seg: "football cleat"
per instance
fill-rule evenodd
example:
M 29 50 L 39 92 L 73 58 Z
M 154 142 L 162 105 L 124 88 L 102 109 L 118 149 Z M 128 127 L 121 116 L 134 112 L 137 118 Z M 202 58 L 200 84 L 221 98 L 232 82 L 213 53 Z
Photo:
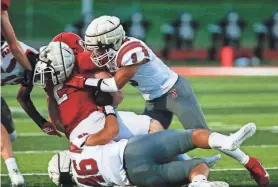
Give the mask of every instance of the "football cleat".
M 12 187 L 24 187 L 24 179 L 19 170 L 17 169 L 13 169 L 9 171 L 9 176 L 11 180 L 12 184 Z
M 193 182 L 188 185 L 188 187 L 229 187 L 229 184 L 225 182 L 217 181 L 211 181 L 213 182 L 207 181 L 195 181 L 197 182 Z
M 229 136 L 230 142 L 224 147 L 223 145 L 222 149 L 226 150 L 230 150 L 231 151 L 235 150 L 240 147 L 241 144 L 247 139 L 253 135 L 256 131 L 256 125 L 253 123 L 249 123 L 245 125 L 241 128 L 241 129 L 234 133 Z
M 216 154 L 218 155 L 214 155 L 210 157 L 204 157 L 200 159 L 204 160 L 204 162 L 206 162 L 210 168 L 214 167 L 221 158 L 221 154 Z
M 250 173 L 251 177 L 255 180 L 258 185 L 264 187 L 262 186 L 267 186 L 267 185 L 269 182 L 270 178 L 268 173 L 261 164 L 259 160 L 257 158 L 251 157 L 250 157 L 248 162 L 245 166 L 245 167 Z

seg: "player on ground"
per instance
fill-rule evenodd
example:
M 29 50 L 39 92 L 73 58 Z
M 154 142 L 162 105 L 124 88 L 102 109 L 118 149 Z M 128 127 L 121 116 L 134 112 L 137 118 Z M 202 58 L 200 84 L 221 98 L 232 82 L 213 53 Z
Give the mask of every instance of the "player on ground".
M 205 129 L 209 129 L 200 106 L 192 89 L 188 80 L 180 76 L 174 72 L 161 61 L 144 42 L 134 38 L 125 36 L 125 32 L 120 22 L 119 18 L 111 16 L 102 16 L 93 20 L 86 30 L 85 41 L 86 50 L 92 51 L 91 59 L 98 67 L 107 67 L 111 71 L 117 70 L 113 78 L 105 79 L 85 79 L 85 85 L 95 87 L 99 90 L 107 92 L 119 91 L 128 81 L 139 90 L 146 101 L 145 109 L 143 114 L 147 115 L 157 120 L 167 129 L 172 121 L 173 113 L 177 116 L 185 129 L 195 129 L 200 128 Z M 233 151 L 219 150 L 235 159 L 244 165 L 258 184 L 263 185 L 269 183 L 269 175 L 260 163 L 258 159 L 249 156 L 239 149 Z
M 216 148 L 221 148 L 225 150 L 234 150 L 239 147 L 241 143 L 254 134 L 256 130 L 255 124 L 249 123 L 233 134 L 228 136 L 202 129 L 190 130 L 166 130 L 152 134 L 135 137 L 128 140 L 122 140 L 118 142 L 112 141 L 106 145 L 94 146 L 86 146 L 92 144 L 95 140 L 94 134 L 88 135 L 74 139 L 71 143 L 75 149 L 70 148 L 72 155 L 72 173 L 78 186 L 110 186 L 117 185 L 124 186 L 128 185 L 156 187 L 162 187 L 182 185 L 190 181 L 189 187 L 228 187 L 229 185 L 224 182 L 209 182 L 207 179 L 209 172 L 209 167 L 215 164 L 216 160 L 199 159 L 195 159 L 184 161 L 176 161 L 164 162 L 179 154 L 187 152 L 197 147 L 205 149 Z M 111 115 L 110 122 L 117 123 L 117 119 Z

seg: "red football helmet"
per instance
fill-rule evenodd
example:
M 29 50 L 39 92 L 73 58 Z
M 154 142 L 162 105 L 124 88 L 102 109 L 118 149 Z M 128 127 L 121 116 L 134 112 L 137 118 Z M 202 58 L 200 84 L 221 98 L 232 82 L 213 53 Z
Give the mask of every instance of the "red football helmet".
M 63 32 L 54 37 L 52 41 L 64 42 L 65 43 L 72 49 L 75 55 L 76 55 L 80 53 L 85 51 L 84 42 L 79 36 L 73 33 L 69 32 Z

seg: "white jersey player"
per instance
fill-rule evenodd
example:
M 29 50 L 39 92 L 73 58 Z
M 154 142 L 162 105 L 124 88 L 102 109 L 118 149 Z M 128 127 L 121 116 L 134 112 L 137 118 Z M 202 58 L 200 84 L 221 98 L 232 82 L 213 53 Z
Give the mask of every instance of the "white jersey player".
M 126 186 L 132 185 L 139 186 L 158 186 L 165 187 L 179 184 L 181 185 L 188 181 L 192 182 L 188 187 L 228 187 L 229 185 L 224 182 L 211 182 L 207 181 L 209 171 L 209 167 L 213 166 L 219 160 L 220 156 L 218 155 L 211 157 L 200 159 L 194 159 L 186 161 L 177 161 L 165 163 L 165 159 L 168 160 L 180 153 L 184 153 L 190 150 L 194 147 L 206 148 L 212 148 L 219 147 L 229 150 L 233 150 L 240 146 L 240 144 L 255 133 L 256 127 L 254 123 L 249 123 L 230 136 L 226 136 L 215 132 L 211 133 L 206 130 L 167 130 L 151 134 L 134 137 L 129 140 L 122 140 L 118 142 L 112 141 L 106 145 L 86 146 L 90 141 L 94 141 L 94 134 L 74 139 L 71 143 L 75 149 L 70 149 L 72 161 L 72 174 L 78 186 L 86 187 L 91 186 L 111 186 L 115 185 Z M 52 160 L 49 169 L 50 176 L 57 183 L 57 165 L 53 167 L 54 162 Z M 203 138 L 201 139 L 197 138 L 200 134 Z M 69 164 L 62 164 L 67 167 Z
M 87 86 L 97 87 L 100 91 L 111 92 L 119 90 L 128 82 L 135 86 L 142 94 L 146 101 L 145 109 L 143 113 L 157 120 L 167 129 L 171 123 L 173 115 L 175 114 L 185 129 L 209 129 L 201 108 L 199 104 L 188 80 L 183 77 L 176 74 L 165 65 L 161 61 L 146 44 L 139 40 L 125 36 L 125 32 L 120 22 L 119 18 L 112 16 L 102 16 L 93 20 L 86 30 L 85 41 L 86 49 L 92 52 L 91 59 L 97 66 L 101 67 L 105 66 L 111 71 L 116 71 L 114 78 L 102 79 L 93 79 L 89 78 L 84 81 Z M 269 177 L 267 172 L 261 165 L 258 159 L 249 156 L 239 149 L 232 151 L 219 150 L 243 164 L 260 186 L 269 183 Z M 255 171 L 254 164 L 257 169 Z
M 8 84 L 14 85 L 15 84 L 21 84 L 24 78 L 24 69 L 16 60 L 11 52 L 9 48 L 9 46 L 6 41 L 1 47 L 1 85 Z M 39 52 L 38 51 L 31 47 L 21 42 L 19 42 L 21 46 L 25 53 L 26 54 L 31 53 L 29 52 L 37 54 Z

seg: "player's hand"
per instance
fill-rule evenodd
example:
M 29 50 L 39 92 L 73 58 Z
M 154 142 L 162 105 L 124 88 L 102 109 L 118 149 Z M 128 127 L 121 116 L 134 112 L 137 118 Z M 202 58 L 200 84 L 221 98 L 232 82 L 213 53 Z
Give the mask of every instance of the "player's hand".
M 49 135 L 54 135 L 55 137 L 55 135 L 60 137 L 62 136 L 57 130 L 55 125 L 47 121 L 48 122 L 45 122 L 43 126 L 41 128 L 45 133 Z
M 66 81 L 65 85 L 70 86 L 72 86 L 78 88 L 83 88 L 85 87 L 85 83 L 86 79 L 85 77 L 78 75 L 74 75 L 76 76 L 72 76 L 69 80 Z
M 103 92 L 99 90 L 96 90 L 94 93 L 95 103 L 99 106 L 101 106 L 112 105 L 113 101 L 113 99 L 112 95 L 108 92 Z

